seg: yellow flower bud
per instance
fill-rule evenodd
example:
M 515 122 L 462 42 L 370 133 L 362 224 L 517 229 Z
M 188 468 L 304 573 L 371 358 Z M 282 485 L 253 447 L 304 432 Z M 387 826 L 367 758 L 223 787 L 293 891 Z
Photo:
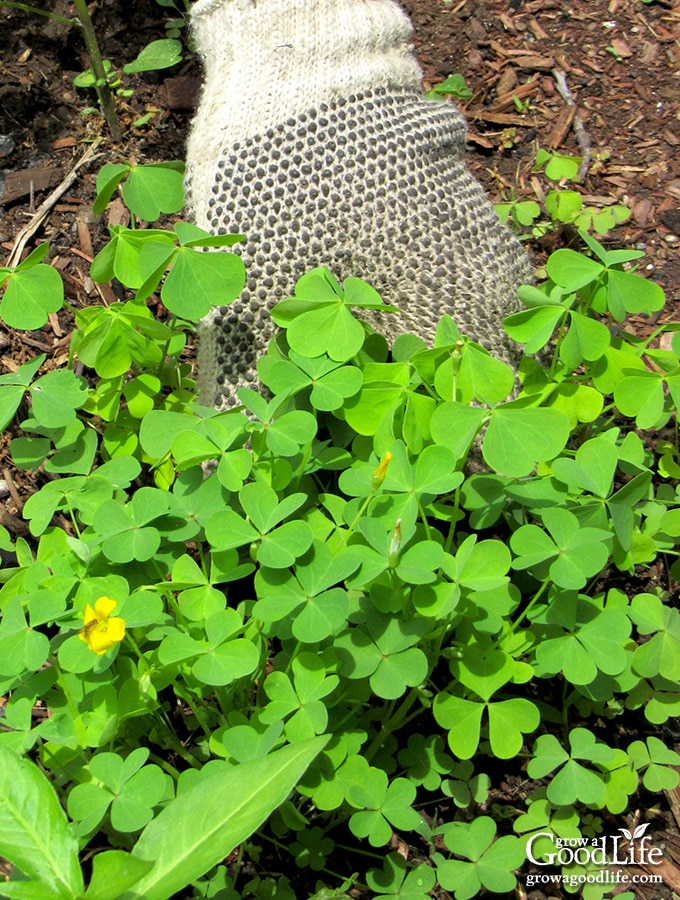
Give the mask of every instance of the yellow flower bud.
M 386 452 L 377 468 L 375 470 L 372 482 L 372 492 L 376 491 L 382 484 L 386 476 L 388 466 L 392 456 L 391 452 Z

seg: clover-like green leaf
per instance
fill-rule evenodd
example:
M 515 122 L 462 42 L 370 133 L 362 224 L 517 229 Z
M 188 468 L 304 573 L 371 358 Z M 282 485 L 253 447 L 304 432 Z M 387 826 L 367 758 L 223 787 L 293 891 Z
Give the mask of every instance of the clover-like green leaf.
M 677 609 L 664 605 L 656 595 L 643 593 L 636 595 L 631 602 L 630 615 L 641 634 L 652 634 L 651 638 L 637 647 L 633 657 L 633 667 L 636 672 L 644 677 L 652 677 L 658 674 L 668 680 L 676 683 L 680 678 L 680 614 Z
M 33 415 L 40 424 L 48 428 L 58 428 L 66 426 L 75 419 L 76 414 L 75 410 L 83 406 L 87 399 L 87 387 L 83 380 L 67 369 L 58 369 L 50 372 L 33 382 L 30 389 L 33 406 Z
M 497 472 L 514 477 L 521 477 L 529 474 L 537 463 L 552 459 L 558 455 L 566 444 L 570 430 L 568 418 L 557 409 L 545 408 L 523 408 L 508 404 L 493 410 L 482 448 L 483 457 L 487 464 Z
M 350 789 L 350 796 L 354 804 L 364 808 L 360 811 L 353 814 L 349 821 L 350 830 L 358 837 L 367 837 L 371 846 L 378 847 L 388 843 L 392 834 L 392 827 L 402 830 L 413 830 L 420 824 L 420 816 L 412 807 L 416 794 L 416 787 L 405 778 L 397 778 L 389 782 L 386 774 L 381 769 L 371 768 L 363 782 L 355 785 Z
M 648 790 L 655 792 L 666 790 L 674 790 L 680 782 L 680 774 L 677 768 L 680 764 L 680 755 L 668 747 L 664 742 L 654 735 L 649 735 L 644 742 L 639 739 L 628 746 L 627 753 L 632 758 L 636 769 L 643 772 L 643 783 Z
M 591 763 L 601 762 L 606 763 L 612 760 L 614 753 L 609 747 L 598 741 L 589 729 L 573 728 L 569 735 L 571 754 L 567 753 L 556 738 L 552 734 L 540 735 L 534 746 L 534 753 L 527 770 L 531 778 L 541 778 L 559 768 L 547 788 L 547 799 L 558 806 L 570 806 L 578 800 L 584 803 L 598 805 L 604 801 L 606 793 L 605 782 L 600 774 L 580 764 L 577 760 L 584 760 Z
M 456 900 L 468 900 L 477 895 L 482 887 L 497 893 L 505 893 L 512 890 L 516 884 L 514 870 L 520 867 L 525 858 L 523 843 L 517 838 L 508 835 L 495 840 L 496 825 L 490 817 L 481 816 L 468 823 L 456 822 L 443 828 L 444 840 L 448 848 L 470 862 L 443 858 L 441 854 L 437 854 L 437 879 L 442 887 L 453 892 Z
M 10 274 L 0 304 L 0 317 L 8 327 L 23 330 L 35 330 L 41 328 L 47 322 L 49 314 L 57 312 L 63 306 L 64 296 L 64 287 L 60 274 L 53 268 L 45 263 L 26 268 L 20 267 L 13 270 L 0 269 L 0 284 L 4 275 Z
M 303 652 L 292 662 L 293 676 L 292 681 L 284 672 L 276 671 L 269 675 L 264 684 L 264 689 L 271 702 L 261 711 L 260 720 L 264 723 L 272 723 L 286 718 L 285 731 L 290 740 L 302 740 L 324 731 L 328 721 L 328 711 L 322 700 L 335 689 L 339 682 L 338 675 L 327 675 L 322 659 L 311 653 Z
M 551 537 L 534 525 L 523 525 L 511 536 L 510 545 L 518 558 L 513 561 L 513 568 L 530 570 L 537 578 L 542 579 L 549 575 L 561 587 L 576 589 L 583 587 L 588 579 L 603 569 L 609 557 L 609 544 L 613 537 L 610 532 L 590 527 L 580 527 L 577 518 L 567 510 L 558 508 L 544 509 L 542 516 Z
M 366 875 L 366 880 L 369 887 L 376 896 L 398 897 L 404 900 L 427 900 L 435 885 L 436 877 L 434 869 L 428 865 L 422 864 L 409 868 L 403 857 L 397 853 L 389 853 L 385 858 L 382 871 L 375 869 L 370 869 Z

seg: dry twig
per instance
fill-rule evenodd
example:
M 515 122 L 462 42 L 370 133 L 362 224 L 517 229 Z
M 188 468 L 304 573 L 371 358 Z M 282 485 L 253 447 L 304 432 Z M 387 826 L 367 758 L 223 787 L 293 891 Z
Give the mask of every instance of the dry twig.
M 584 180 L 588 170 L 591 156 L 591 140 L 577 112 L 573 119 L 572 126 L 579 148 L 583 160 L 579 167 L 578 174 L 580 181 Z M 567 106 L 572 107 L 577 107 L 566 80 L 566 73 L 558 68 L 553 68 L 552 73 L 555 80 L 557 89 Z
M 104 138 L 99 137 L 91 145 L 62 181 L 50 194 L 32 217 L 28 224 L 18 233 L 7 263 L 8 268 L 14 266 L 20 262 L 22 254 L 27 242 L 36 232 L 52 208 L 75 181 L 81 168 L 89 164 L 96 157 L 96 151 Z

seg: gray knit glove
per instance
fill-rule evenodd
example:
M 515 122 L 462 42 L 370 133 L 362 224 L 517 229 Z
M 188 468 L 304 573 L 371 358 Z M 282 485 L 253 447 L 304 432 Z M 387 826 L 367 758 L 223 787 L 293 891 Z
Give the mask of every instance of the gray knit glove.
M 384 314 L 380 330 L 389 337 L 409 331 L 431 343 L 441 314 L 451 313 L 460 329 L 502 359 L 514 360 L 500 321 L 518 308 L 516 286 L 530 278 L 530 261 L 514 237 L 498 221 L 492 206 L 461 160 L 467 133 L 462 115 L 450 104 L 421 98 L 421 72 L 410 45 L 411 25 L 393 0 L 198 0 L 192 12 L 195 41 L 206 67 L 205 88 L 188 143 L 187 182 L 189 207 L 199 226 L 214 233 L 245 233 L 246 241 L 235 248 L 246 264 L 247 286 L 237 301 L 206 316 L 199 329 L 198 369 L 202 403 L 224 408 L 236 402 L 236 388 L 257 383 L 255 365 L 275 329 L 269 313 L 275 303 L 293 293 L 296 280 L 312 267 L 326 265 L 339 279 L 354 275 L 370 282 L 400 314 Z

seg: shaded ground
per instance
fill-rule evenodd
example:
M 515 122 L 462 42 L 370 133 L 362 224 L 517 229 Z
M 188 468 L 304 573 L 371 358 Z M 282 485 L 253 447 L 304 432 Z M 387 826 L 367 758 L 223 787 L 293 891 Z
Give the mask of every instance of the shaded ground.
M 590 165 L 581 189 L 589 205 L 623 204 L 631 209 L 631 219 L 608 237 L 605 243 L 638 247 L 645 252 L 641 270 L 663 286 L 669 302 L 658 320 L 677 320 L 680 282 L 680 0 L 513 0 L 402 0 L 415 26 L 415 40 L 428 88 L 459 72 L 474 94 L 463 106 L 469 121 L 470 165 L 495 201 L 514 192 L 518 199 L 540 199 L 551 184 L 531 170 L 538 147 L 578 155 L 590 144 Z M 63 23 L 5 8 L 0 13 L 0 241 L 3 264 L 34 211 L 81 157 L 89 142 L 106 133 L 91 96 L 73 87 L 73 77 L 88 65 L 79 32 Z M 181 158 L 200 79 L 200 68 L 188 50 L 183 63 L 167 73 L 123 76 L 123 86 L 134 92 L 116 101 L 126 134 L 118 147 L 105 139 L 91 168 L 82 171 L 39 228 L 36 239 L 51 241 L 51 260 L 64 276 L 68 301 L 75 307 L 98 301 L 101 289 L 88 277 L 88 263 L 107 237 L 107 226 L 122 211 L 115 205 L 101 217 L 91 214 L 96 172 L 102 163 L 123 158 L 146 162 Z M 93 20 L 105 54 L 117 67 L 133 59 L 146 43 L 163 36 L 167 10 L 152 0 L 102 0 L 92 5 Z M 0 371 L 9 371 L 37 352 L 46 352 L 50 368 L 66 363 L 71 314 L 65 309 L 41 331 L 26 335 L 0 330 Z M 24 526 L 17 516 L 32 487 L 28 475 L 9 471 L 9 460 L 0 438 L 0 522 L 17 535 Z M 556 246 L 569 240 L 569 233 L 552 235 L 529 244 L 539 262 Z M 38 5 L 64 16 L 73 15 L 67 0 L 44 0 Z M 501 782 L 508 791 L 498 802 L 516 803 L 516 784 Z M 558 69 L 576 104 L 572 108 L 558 88 Z M 667 883 L 680 891 L 680 874 L 676 869 Z M 647 900 L 671 896 L 654 887 Z M 149 112 L 149 123 L 135 127 L 133 123 Z M 650 324 L 640 320 L 635 326 L 644 331 Z M 583 126 L 580 141 L 574 118 Z

